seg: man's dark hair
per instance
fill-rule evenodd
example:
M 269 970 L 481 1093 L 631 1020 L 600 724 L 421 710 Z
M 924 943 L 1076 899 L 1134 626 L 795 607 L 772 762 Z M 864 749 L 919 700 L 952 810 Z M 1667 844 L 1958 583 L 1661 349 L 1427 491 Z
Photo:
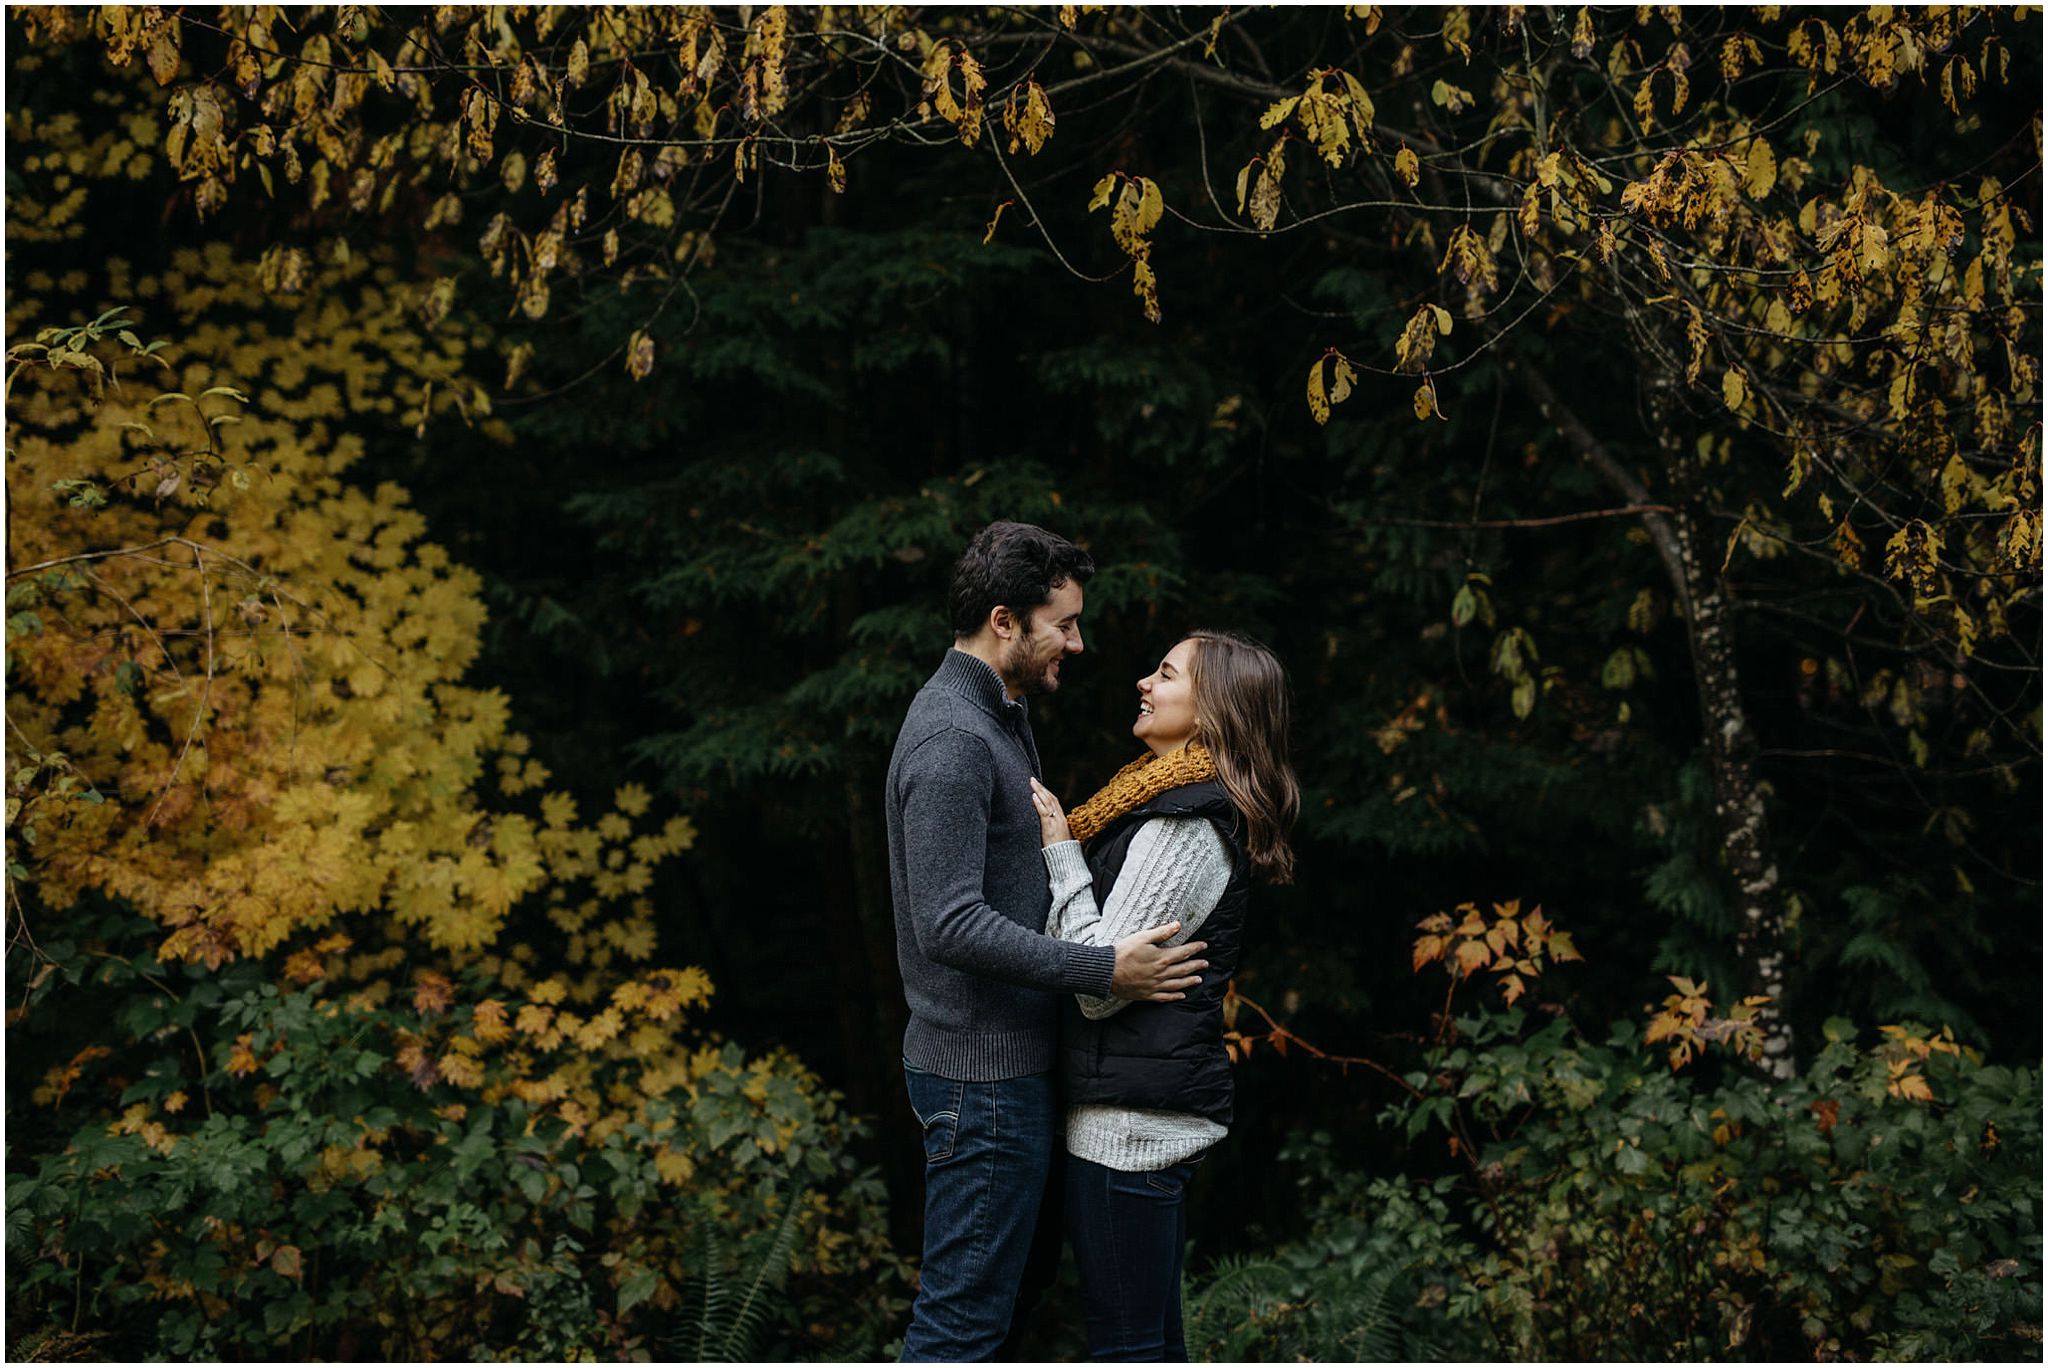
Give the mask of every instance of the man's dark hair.
M 1093 558 L 1064 538 L 1033 525 L 1008 521 L 992 522 L 975 535 L 953 568 L 948 595 L 948 617 L 956 639 L 974 636 L 997 606 L 1006 606 L 1022 621 L 1027 621 L 1031 611 L 1048 603 L 1056 590 L 1070 580 L 1085 584 L 1095 573 Z

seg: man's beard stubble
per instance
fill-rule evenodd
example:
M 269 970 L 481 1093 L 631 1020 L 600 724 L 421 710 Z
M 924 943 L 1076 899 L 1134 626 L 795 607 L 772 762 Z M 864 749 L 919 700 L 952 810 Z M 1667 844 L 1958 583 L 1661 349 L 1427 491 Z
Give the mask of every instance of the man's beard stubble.
M 1031 643 L 1023 638 L 1009 644 L 1004 659 L 1002 673 L 1021 695 L 1027 697 L 1041 697 L 1054 693 L 1059 687 L 1058 676 L 1050 670 L 1060 657 L 1039 660 L 1033 656 Z

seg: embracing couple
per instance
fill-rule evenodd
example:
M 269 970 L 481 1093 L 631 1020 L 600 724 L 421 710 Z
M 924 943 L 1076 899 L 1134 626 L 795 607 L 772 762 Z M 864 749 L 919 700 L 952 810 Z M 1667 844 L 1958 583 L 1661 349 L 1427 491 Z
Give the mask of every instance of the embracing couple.
M 922 1277 L 903 1351 L 905 1362 L 1010 1358 L 1023 1318 L 1056 1272 L 1063 1227 L 1077 1254 L 1090 1356 L 1099 1360 L 1185 1360 L 1179 1298 L 1187 1186 L 1197 1162 L 1228 1131 L 1234 1089 L 1221 1024 L 1223 995 L 1237 965 L 1250 884 L 1291 880 L 1288 834 L 1299 800 L 1288 756 L 1285 674 L 1268 649 L 1234 633 L 1195 631 L 1177 641 L 1136 688 L 1138 757 L 1070 815 L 1045 785 L 1026 700 L 1056 692 L 1063 661 L 1083 649 L 1080 621 L 1093 560 L 1066 540 L 1031 525 L 999 521 L 977 533 L 953 571 L 947 606 L 955 644 L 910 706 L 888 770 L 887 815 L 898 955 L 911 1015 L 903 1045 L 908 1098 L 924 1132 L 926 1188 Z

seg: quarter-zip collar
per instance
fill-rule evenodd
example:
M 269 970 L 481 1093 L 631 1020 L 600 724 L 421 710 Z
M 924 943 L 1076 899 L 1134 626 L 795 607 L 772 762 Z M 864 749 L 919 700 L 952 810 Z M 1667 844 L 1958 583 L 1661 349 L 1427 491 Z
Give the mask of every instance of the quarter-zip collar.
M 994 718 L 1015 738 L 1027 757 L 1034 775 L 1043 777 L 1039 757 L 1030 726 L 1028 704 L 1024 698 L 1011 699 L 998 671 L 976 656 L 951 647 L 928 684 L 964 697 Z
M 1003 719 L 1017 715 L 1029 715 L 1024 699 L 1011 699 L 998 671 L 978 657 L 955 648 L 950 648 L 930 683 L 964 696 L 994 716 Z

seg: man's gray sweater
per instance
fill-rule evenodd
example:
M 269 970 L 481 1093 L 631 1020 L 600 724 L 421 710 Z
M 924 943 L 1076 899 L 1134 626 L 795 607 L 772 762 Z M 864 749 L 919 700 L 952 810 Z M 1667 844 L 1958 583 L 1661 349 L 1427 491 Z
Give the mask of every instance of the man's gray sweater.
M 952 649 L 909 707 L 888 770 L 886 810 L 899 965 L 911 1014 L 903 1045 L 907 1065 L 950 1078 L 984 1083 L 1050 1070 L 1056 1048 L 1058 994 L 1109 995 L 1115 948 L 1069 943 L 1042 935 L 1051 904 L 1039 825 L 1028 783 L 1040 770 L 1025 703 L 1009 699 L 996 670 L 974 656 Z

